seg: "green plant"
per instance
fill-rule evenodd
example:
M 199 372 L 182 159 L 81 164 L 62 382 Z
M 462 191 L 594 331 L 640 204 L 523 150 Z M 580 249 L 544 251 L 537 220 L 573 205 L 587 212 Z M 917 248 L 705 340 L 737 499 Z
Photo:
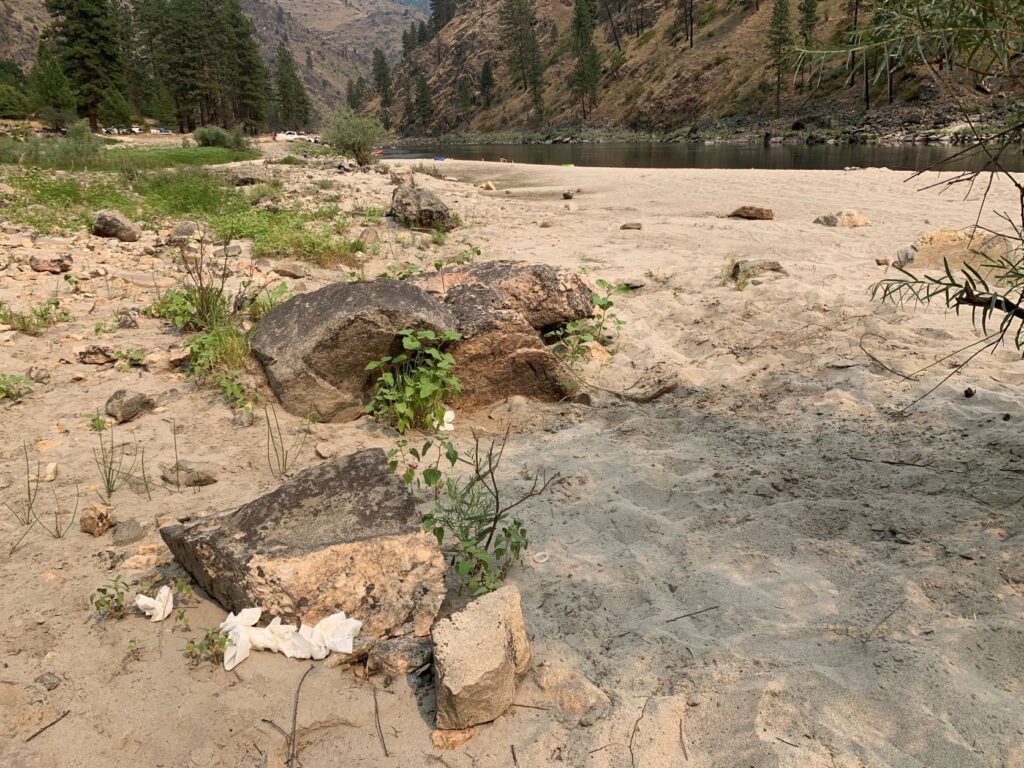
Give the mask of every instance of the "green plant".
M 35 517 L 35 506 L 39 485 L 40 464 L 37 462 L 35 475 L 32 473 L 27 444 L 23 443 L 23 453 L 25 468 L 25 502 L 23 510 L 19 511 L 5 502 L 5 504 L 21 525 L 31 525 Z
M 555 330 L 545 334 L 546 338 L 553 339 L 556 345 L 555 352 L 557 356 L 571 367 L 575 367 L 588 357 L 586 344 L 597 342 L 603 345 L 616 345 L 610 350 L 613 355 L 617 350 L 617 341 L 626 322 L 611 311 L 614 306 L 613 295 L 626 293 L 630 290 L 627 285 L 611 283 L 599 278 L 596 283 L 601 292 L 592 294 L 591 299 L 598 312 L 592 317 L 572 321 Z
M 432 243 L 436 246 L 442 246 L 446 243 L 447 239 L 447 232 L 443 230 L 435 230 L 432 235 L 431 238 Z
M 373 160 L 371 151 L 375 145 L 383 141 L 387 136 L 387 132 L 378 120 L 360 115 L 347 106 L 337 111 L 329 121 L 323 135 L 324 140 L 335 148 L 352 155 L 359 165 L 369 165 Z
M 118 368 L 123 371 L 127 371 L 134 367 L 143 367 L 143 353 L 140 349 L 128 348 L 129 349 L 118 350 L 114 352 L 114 359 L 119 361 Z
M 233 131 L 228 131 L 216 126 L 203 126 L 195 130 L 192 135 L 193 139 L 199 147 L 216 147 L 239 151 L 249 149 L 249 143 L 240 129 Z
M 71 315 L 65 310 L 60 309 L 60 300 L 51 296 L 44 304 L 30 308 L 28 312 L 22 313 L 14 311 L 6 302 L 0 302 L 0 324 L 8 325 L 13 329 L 27 335 L 38 336 L 47 328 L 59 322 L 66 322 L 71 320 Z
M 52 491 L 54 502 L 52 528 L 33 511 L 35 522 L 54 539 L 63 539 L 73 526 L 78 514 L 81 497 L 80 491 L 76 485 L 75 505 L 66 522 L 61 521 L 66 514 L 62 507 L 55 491 Z
M 127 605 L 128 585 L 123 581 L 120 575 L 116 575 L 112 581 L 98 588 L 89 598 L 91 604 L 99 619 L 103 620 L 110 619 L 122 619 L 126 617 Z
M 216 627 L 206 628 L 202 637 L 198 639 L 191 638 L 187 641 L 184 652 L 191 664 L 196 665 L 206 661 L 217 666 L 223 662 L 225 651 L 232 642 L 227 634 Z
M 376 279 L 403 280 L 412 279 L 421 276 L 424 272 L 423 268 L 419 264 L 409 262 L 400 264 L 392 264 L 387 266 L 384 272 L 379 275 Z
M 245 296 L 240 302 L 236 302 L 241 310 L 247 313 L 252 321 L 257 322 L 282 303 L 292 297 L 286 283 L 280 283 L 272 288 L 265 286 L 260 289 L 252 296 Z M 249 289 L 250 281 L 243 281 L 243 290 Z
M 97 432 L 101 432 L 105 430 L 107 425 L 107 420 L 105 415 L 98 411 L 96 412 L 86 414 L 87 419 L 88 418 L 91 430 Z
M 6 374 L 0 374 L 0 400 L 8 399 L 13 401 L 17 401 L 24 395 L 29 393 L 34 389 L 31 380 L 22 376 Z
M 278 479 L 287 476 L 293 469 L 310 431 L 309 426 L 312 420 L 307 420 L 306 429 L 300 431 L 289 447 L 286 442 L 278 420 L 275 407 L 271 406 L 269 410 L 265 407 L 265 417 L 267 425 L 267 455 L 268 465 L 273 476 Z
M 365 410 L 377 420 L 392 426 L 401 434 L 411 427 L 429 428 L 444 421 L 444 403 L 460 393 L 460 383 L 454 372 L 455 357 L 443 350 L 444 345 L 459 339 L 461 334 L 453 332 L 437 332 L 426 330 L 402 329 L 399 334 L 402 352 L 386 356 L 367 365 L 367 370 L 377 374 L 371 399 Z
M 361 216 L 363 224 L 368 225 L 378 225 L 382 223 L 384 218 L 387 214 L 386 208 L 366 206 L 355 211 L 356 214 Z
M 422 471 L 424 481 L 435 488 L 434 508 L 423 517 L 423 529 L 433 533 L 441 546 L 449 534 L 454 541 L 450 551 L 452 565 L 461 584 L 475 595 L 492 591 L 500 586 L 510 566 L 521 558 L 522 553 L 528 546 L 527 532 L 522 522 L 512 516 L 512 511 L 530 499 L 543 494 L 559 477 L 557 473 L 550 477 L 534 474 L 530 489 L 510 502 L 499 481 L 499 468 L 510 432 L 510 427 L 499 440 L 492 440 L 485 446 L 477 433 L 473 433 L 474 443 L 470 452 L 461 455 L 448 440 L 437 443 L 436 461 Z M 459 464 L 470 468 L 469 476 L 460 478 L 450 474 L 441 483 L 440 460 L 444 456 L 453 470 Z M 423 451 L 414 451 L 418 456 L 427 456 L 432 448 L 426 444 Z M 407 467 L 404 478 L 410 477 Z M 408 448 L 398 448 L 400 453 Z
M 125 443 L 116 443 L 114 426 L 111 426 L 108 432 L 98 432 L 99 444 L 99 449 L 93 451 L 94 460 L 100 473 L 102 487 L 108 499 L 132 474 L 138 455 L 136 451 L 131 451 L 131 462 L 126 471 L 125 464 L 129 457 L 129 445 Z M 109 440 L 105 440 L 104 434 L 109 434 Z

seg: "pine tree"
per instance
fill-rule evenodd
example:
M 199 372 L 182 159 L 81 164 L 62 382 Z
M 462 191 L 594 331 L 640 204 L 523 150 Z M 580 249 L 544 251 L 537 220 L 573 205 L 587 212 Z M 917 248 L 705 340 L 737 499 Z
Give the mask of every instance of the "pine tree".
M 115 87 L 111 86 L 103 94 L 97 108 L 97 116 L 100 122 L 106 127 L 129 128 L 132 123 L 132 114 L 131 107 L 121 91 Z
M 818 0 L 800 0 L 798 7 L 799 17 L 799 30 L 804 46 L 809 45 L 814 35 L 818 20 L 817 15 L 817 4 Z
M 7 59 L 0 59 L 0 85 L 7 85 L 20 92 L 24 93 L 27 89 L 28 84 L 26 75 L 18 64 L 11 60 Z
M 435 34 L 451 21 L 455 14 L 456 8 L 456 4 L 455 0 L 429 0 L 430 14 L 430 28 Z
M 598 85 L 600 78 L 600 57 L 593 39 L 593 35 L 596 22 L 596 0 L 575 0 L 572 24 L 573 48 L 576 59 L 576 64 L 570 79 L 573 92 L 579 98 L 584 120 L 587 116 L 588 106 L 591 110 L 596 105 L 598 97 Z
M 780 113 L 781 101 L 782 74 L 791 53 L 793 42 L 791 27 L 789 0 L 774 0 L 768 33 L 768 45 L 770 57 L 775 70 L 776 78 L 776 115 Z
M 392 93 L 391 92 L 391 75 L 390 68 L 384 53 L 378 48 L 374 48 L 373 52 L 372 67 L 372 72 L 376 90 L 381 100 L 382 107 L 387 108 L 391 106 Z
M 429 30 L 425 22 L 421 21 L 417 28 L 417 44 L 422 45 L 428 42 L 430 38 L 429 34 Z
M 346 90 L 346 100 L 349 107 L 354 111 L 358 111 L 361 107 L 366 97 L 366 85 L 364 77 L 360 76 L 355 80 L 348 80 Z
M 457 84 L 457 97 L 459 106 L 462 110 L 466 110 L 472 105 L 472 92 L 469 81 L 466 77 L 459 77 Z
M 36 62 L 31 72 L 29 82 L 30 107 L 42 119 L 55 129 L 62 129 L 74 119 L 76 102 L 70 83 L 63 70 L 61 63 L 50 42 L 43 40 L 38 45 Z
M 254 23 L 244 14 L 238 0 L 228 0 L 232 10 L 230 16 L 233 46 L 235 54 L 232 82 L 234 86 L 232 123 L 240 121 L 246 131 L 255 135 L 264 124 L 267 114 L 266 92 L 268 76 L 256 38 Z M 309 109 L 309 101 L 307 96 L 305 102 L 307 113 Z M 305 97 L 305 88 L 301 92 Z
M 427 127 L 430 123 L 433 117 L 433 108 L 432 97 L 428 81 L 424 75 L 420 74 L 416 81 L 414 109 L 416 122 L 426 131 Z
M 60 53 L 65 71 L 75 87 L 79 107 L 87 116 L 92 130 L 98 130 L 98 105 L 109 88 L 120 89 L 123 85 L 122 36 L 115 7 L 112 0 L 45 0 L 45 5 L 53 20 L 48 33 Z
M 309 124 L 311 117 L 311 104 L 304 85 L 298 75 L 295 63 L 291 53 L 284 45 L 280 45 L 275 56 L 274 79 L 274 92 L 278 120 L 282 126 L 293 128 L 303 128 Z
M 539 119 L 543 114 L 543 74 L 544 68 L 535 29 L 537 20 L 536 15 L 535 0 L 503 0 L 499 12 L 499 23 L 503 42 L 508 54 L 508 65 L 514 76 L 520 83 L 523 89 L 530 93 L 534 109 Z
M 493 92 L 495 85 L 492 62 L 488 58 L 482 66 L 480 78 L 480 91 L 481 99 L 485 108 L 491 107 Z

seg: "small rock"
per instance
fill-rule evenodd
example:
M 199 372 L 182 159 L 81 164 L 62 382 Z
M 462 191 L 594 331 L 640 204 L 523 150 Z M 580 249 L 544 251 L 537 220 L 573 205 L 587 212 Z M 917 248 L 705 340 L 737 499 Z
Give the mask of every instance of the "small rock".
M 241 255 L 242 249 L 240 245 L 235 244 L 229 245 L 214 250 L 213 255 L 216 258 L 220 259 L 237 257 Z
M 364 228 L 357 239 L 367 246 L 373 245 L 379 241 L 379 234 L 377 229 L 373 228 Z
M 732 280 L 738 280 L 742 274 L 749 278 L 767 272 L 773 272 L 785 275 L 786 273 L 784 269 L 778 261 L 763 259 L 761 260 L 740 260 L 735 262 L 729 275 Z
M 430 638 L 404 637 L 399 637 L 380 641 L 375 644 L 369 654 L 367 665 L 369 671 L 380 671 L 389 676 L 395 677 L 417 669 L 431 662 L 433 651 L 433 645 Z
M 554 702 L 566 714 L 577 717 L 581 724 L 591 725 L 610 708 L 611 703 L 609 698 L 603 691 L 582 675 L 570 670 L 542 666 L 535 670 L 534 677 L 538 685 L 548 698 Z
M 119 423 L 125 423 L 132 420 L 142 413 L 152 410 L 156 404 L 153 398 L 143 393 L 120 389 L 113 393 L 105 404 L 105 412 Z
M 112 525 L 112 519 L 108 508 L 100 505 L 93 505 L 85 511 L 80 518 L 80 529 L 84 532 L 90 534 L 96 538 L 106 532 Z
M 38 683 L 44 687 L 48 691 L 52 691 L 61 685 L 62 681 L 59 676 L 51 672 L 46 672 L 35 678 L 34 682 Z
M 337 454 L 337 448 L 326 441 L 321 441 L 316 443 L 315 448 L 315 452 L 318 457 L 322 459 L 333 459 Z
M 481 188 L 487 191 L 496 191 L 498 186 L 492 181 L 485 181 L 481 186 Z
M 542 228 L 550 228 L 554 227 L 554 222 L 550 220 L 545 220 L 540 222 L 539 227 Z
M 0 197 L 14 198 L 17 194 L 16 190 L 11 186 L 5 183 L 0 183 Z
M 971 387 L 967 387 L 964 391 L 964 397 L 968 399 L 974 397 L 976 393 L 975 389 Z
M 574 197 L 574 191 L 570 189 L 565 191 L 561 194 L 564 200 L 572 200 Z
M 167 239 L 168 244 L 178 246 L 186 245 L 193 241 L 200 242 L 204 242 L 212 239 L 212 234 L 203 224 L 193 221 L 181 221 L 174 225 Z
M 255 422 L 255 416 L 251 408 L 237 408 L 232 415 L 231 425 L 236 428 L 247 428 L 252 426 Z
M 305 277 L 305 271 L 301 265 L 295 264 L 280 264 L 273 267 L 272 271 L 281 276 L 295 279 L 299 279 Z
M 895 266 L 900 267 L 913 263 L 918 251 L 918 248 L 916 244 L 912 244 L 909 246 L 904 248 L 898 249 L 896 262 L 894 264 Z
M 70 270 L 73 264 L 73 260 L 71 256 L 67 254 L 32 254 L 29 259 L 29 265 L 32 270 L 38 272 L 56 274 L 67 272 Z
M 26 373 L 26 377 L 38 384 L 44 384 L 49 382 L 51 378 L 51 375 L 49 371 L 36 365 L 32 365 Z
M 739 218 L 749 220 L 774 220 L 774 212 L 772 209 L 754 206 L 742 206 L 735 210 L 730 214 L 730 218 Z
M 228 180 L 235 186 L 251 186 L 268 181 L 269 177 L 264 169 L 255 165 L 243 165 L 231 168 L 227 174 Z
M 409 227 L 422 227 L 431 229 L 449 231 L 459 225 L 459 219 L 436 194 L 424 188 L 408 185 L 397 187 L 393 192 L 390 214 L 400 223 Z
M 93 235 L 108 238 L 115 238 L 123 242 L 134 242 L 140 239 L 142 232 L 139 227 L 118 211 L 108 210 L 101 210 L 96 213 L 91 230 Z
M 849 228 L 865 227 L 870 225 L 869 220 L 862 214 L 858 211 L 853 209 L 844 209 L 839 212 L 821 215 L 814 220 L 814 223 L 830 227 Z
M 431 740 L 435 749 L 444 750 L 452 750 L 462 746 L 476 735 L 476 727 L 471 727 L 466 729 L 454 730 L 434 730 L 431 734 Z
M 113 351 L 109 348 L 96 345 L 91 345 L 84 350 L 78 353 L 78 359 L 80 363 L 90 365 L 103 365 L 113 363 L 115 359 Z
M 642 223 L 638 222 L 628 222 L 620 225 L 620 230 L 642 230 Z
M 437 724 L 440 729 L 455 730 L 492 721 L 510 708 L 514 698 L 517 677 L 525 672 L 531 658 L 523 619 L 518 588 L 506 586 L 494 592 L 479 598 L 448 618 L 436 622 L 432 630 L 437 702 Z
M 881 266 L 890 266 L 890 259 L 882 257 L 884 258 L 876 258 L 875 261 L 876 265 Z
M 112 540 L 113 544 L 117 546 L 126 546 L 141 540 L 145 535 L 145 529 L 136 520 L 128 520 L 117 523 L 114 529 Z
M 53 482 L 57 478 L 59 469 L 58 464 L 53 462 L 47 464 L 43 474 L 42 473 L 41 479 L 46 482 Z
M 215 469 L 212 465 L 184 460 L 180 460 L 172 465 L 161 465 L 161 476 L 165 483 L 173 486 L 188 487 L 201 487 L 216 483 Z

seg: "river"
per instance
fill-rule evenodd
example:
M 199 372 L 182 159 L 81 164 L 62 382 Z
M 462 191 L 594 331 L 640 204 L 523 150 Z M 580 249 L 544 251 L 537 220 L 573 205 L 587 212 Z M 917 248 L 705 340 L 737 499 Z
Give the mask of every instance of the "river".
M 760 144 L 628 143 L 581 143 L 569 144 L 456 145 L 392 148 L 385 150 L 384 159 L 433 159 L 438 156 L 453 159 L 498 161 L 503 158 L 511 162 L 550 165 L 651 168 L 686 168 L 840 170 L 849 167 L 882 167 L 903 171 L 926 170 L 945 160 L 944 170 L 978 170 L 982 164 L 979 159 L 953 158 L 963 148 L 944 145 L 878 145 L 776 144 L 766 147 Z M 1024 172 L 1024 156 L 1018 147 L 1006 155 L 1003 166 L 1009 171 Z

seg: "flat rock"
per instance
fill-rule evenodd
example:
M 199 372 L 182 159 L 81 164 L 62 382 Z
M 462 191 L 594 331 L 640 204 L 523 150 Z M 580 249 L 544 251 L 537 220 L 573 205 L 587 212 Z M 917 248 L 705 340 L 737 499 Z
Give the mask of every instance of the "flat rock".
M 513 260 L 497 260 L 451 267 L 416 279 L 412 282 L 433 293 L 440 295 L 457 285 L 472 284 L 484 285 L 497 293 L 511 309 L 519 311 L 535 330 L 543 330 L 590 316 L 593 312 L 592 297 L 594 288 L 587 279 L 575 272 L 546 265 Z
M 145 393 L 121 389 L 114 392 L 107 401 L 105 405 L 105 412 L 119 423 L 127 423 L 142 413 L 152 410 L 156 404 L 153 398 Z
M 403 185 L 394 189 L 390 214 L 400 223 L 409 227 L 419 227 L 435 230 L 447 231 L 455 228 L 458 224 L 458 218 L 440 198 L 433 192 L 424 188 L 411 185 Z
M 269 181 L 270 177 L 265 168 L 257 165 L 250 164 L 236 166 L 227 170 L 226 175 L 228 180 L 235 186 L 250 186 Z
M 216 468 L 211 464 L 180 459 L 174 464 L 170 465 L 161 465 L 161 477 L 164 482 L 172 486 L 189 487 L 201 487 L 217 483 Z
M 431 734 L 431 741 L 435 749 L 442 750 L 451 750 L 456 749 L 462 746 L 475 736 L 476 732 L 476 727 L 456 730 L 434 730 Z
M 168 245 L 182 246 L 187 245 L 193 242 L 206 242 L 212 240 L 213 236 L 211 232 L 200 222 L 187 220 L 176 223 L 172 228 L 167 238 Z
M 823 214 L 815 219 L 814 223 L 828 227 L 853 228 L 869 226 L 870 224 L 869 220 L 857 210 L 849 209 L 844 209 L 835 213 Z
M 32 253 L 29 258 L 29 265 L 32 270 L 36 272 L 55 274 L 67 272 L 73 267 L 73 257 L 69 254 L 39 253 Z
M 517 680 L 528 668 L 530 656 L 518 589 L 513 586 L 507 586 L 477 599 L 453 615 L 436 623 L 432 631 L 437 703 L 437 728 L 447 730 L 457 730 L 492 721 L 508 710 L 513 702 Z
M 735 210 L 730 214 L 730 218 L 737 218 L 751 220 L 774 220 L 774 211 L 768 208 L 753 206 L 741 206 Z
M 433 654 L 433 645 L 430 637 L 398 637 L 380 641 L 370 650 L 367 662 L 367 668 L 369 672 L 379 671 L 391 677 L 397 677 L 420 668 L 431 662 Z
M 365 365 L 394 351 L 399 331 L 406 328 L 455 331 L 455 321 L 452 313 L 419 287 L 403 280 L 353 283 L 335 283 L 313 292 L 297 295 L 270 312 L 259 323 L 252 344 L 254 354 L 261 364 L 271 388 L 286 410 L 297 415 L 315 414 L 325 421 L 351 419 L 361 415 L 373 380 Z
M 100 237 L 113 238 L 123 242 L 134 242 L 140 239 L 142 232 L 141 228 L 118 211 L 110 210 L 100 210 L 95 215 L 91 230 L 92 234 Z
M 174 556 L 204 590 L 230 611 L 261 605 L 265 615 L 312 623 L 339 610 L 364 622 L 360 637 L 383 638 L 410 627 L 416 635 L 427 635 L 444 597 L 444 559 L 435 538 L 422 530 L 412 493 L 390 469 L 384 451 L 375 447 L 306 469 L 277 489 L 233 511 L 204 518 L 194 523 L 162 527 L 161 534 Z
M 79 362 L 83 364 L 92 365 L 103 365 L 112 363 L 116 360 L 113 350 L 107 347 L 96 345 L 91 345 L 79 352 L 77 356 Z
M 134 520 L 125 520 L 117 523 L 113 530 L 112 541 L 115 546 L 126 546 L 141 540 L 145 535 L 145 530 L 141 524 Z
M 620 225 L 620 230 L 642 230 L 642 223 L 638 222 L 628 222 Z

